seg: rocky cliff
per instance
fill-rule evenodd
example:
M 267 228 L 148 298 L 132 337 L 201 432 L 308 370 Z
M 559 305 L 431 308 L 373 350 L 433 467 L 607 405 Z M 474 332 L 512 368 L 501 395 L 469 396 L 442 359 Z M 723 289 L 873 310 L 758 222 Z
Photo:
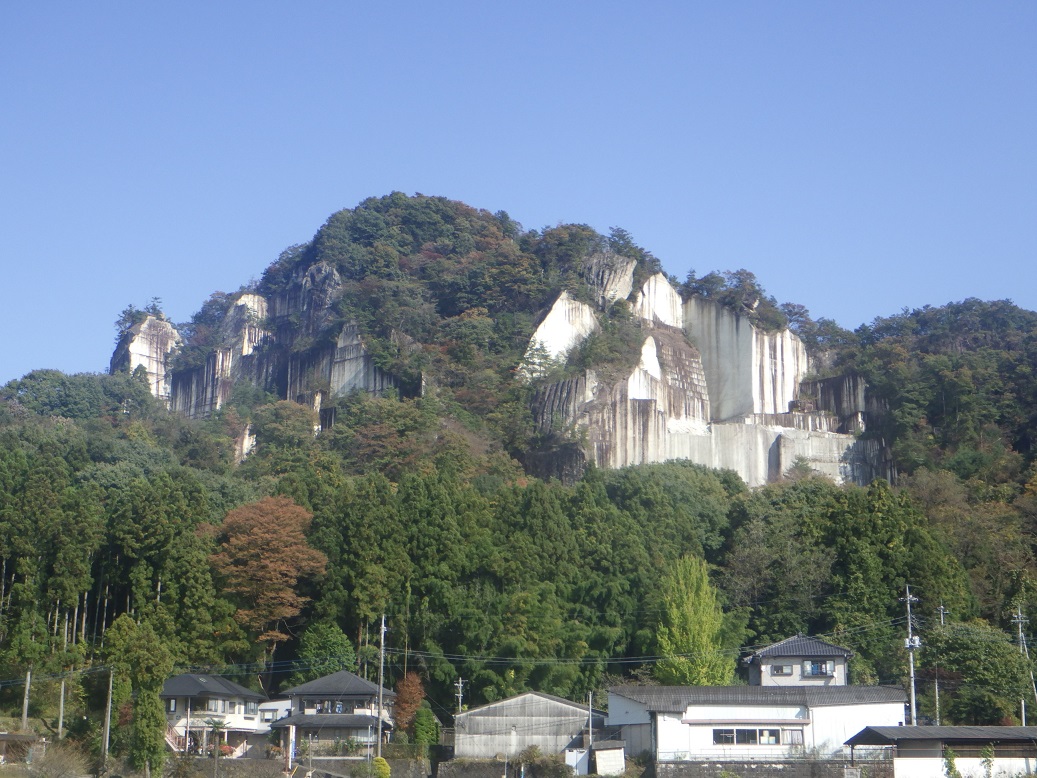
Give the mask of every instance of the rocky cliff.
M 110 362 L 110 372 L 114 373 L 119 371 L 132 372 L 142 366 L 146 372 L 152 394 L 157 398 L 169 401 L 171 394 L 171 373 L 169 369 L 169 358 L 178 349 L 182 342 L 179 334 L 173 324 L 166 320 L 152 315 L 148 315 L 122 333 Z
M 258 288 L 235 295 L 214 295 L 181 336 L 168 321 L 151 315 L 122 334 L 111 369 L 146 369 L 153 393 L 186 417 L 208 417 L 229 401 L 236 387 L 245 383 L 320 411 L 321 426 L 334 424 L 335 398 L 353 392 L 441 393 L 449 406 L 485 420 L 495 414 L 504 395 L 519 382 L 530 389 L 536 434 L 512 444 L 512 452 L 535 474 L 575 479 L 589 463 L 608 469 L 677 458 L 733 470 L 754 486 L 779 478 L 795 465 L 806 465 L 839 481 L 865 481 L 888 474 L 881 443 L 858 440 L 873 413 L 863 381 L 854 375 L 809 381 L 811 358 L 802 342 L 789 330 L 763 331 L 749 317 L 704 296 L 682 297 L 655 260 L 621 233 L 607 239 L 583 225 L 566 225 L 513 238 L 509 221 L 442 199 L 394 195 L 333 215 L 310 244 L 291 250 L 269 268 Z
M 593 370 L 539 389 L 535 398 L 535 419 L 542 432 L 578 442 L 587 461 L 606 468 L 683 458 L 709 467 L 734 469 L 749 485 L 760 485 L 781 478 L 793 465 L 805 465 L 838 481 L 866 482 L 887 474 L 880 443 L 858 440 L 853 433 L 863 432 L 866 408 L 863 382 L 854 377 L 805 382 L 811 363 L 802 343 L 792 332 L 762 333 L 746 318 L 705 299 L 682 300 L 662 274 L 650 277 L 636 296 L 632 312 L 642 320 L 646 334 L 639 364 L 622 380 L 604 383 Z M 565 329 L 565 316 L 548 314 L 536 335 L 543 342 L 579 342 L 588 330 L 586 323 Z M 571 450 L 559 459 L 560 466 L 571 472 L 573 466 Z M 556 306 L 566 310 L 570 302 L 560 298 Z M 543 468 L 541 475 L 564 475 Z M 544 332 L 550 322 L 558 329 Z

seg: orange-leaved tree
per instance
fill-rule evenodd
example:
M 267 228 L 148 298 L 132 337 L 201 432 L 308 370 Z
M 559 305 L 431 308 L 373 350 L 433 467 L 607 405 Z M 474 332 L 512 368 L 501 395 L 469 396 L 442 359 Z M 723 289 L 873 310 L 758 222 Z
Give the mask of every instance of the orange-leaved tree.
M 286 626 L 301 610 L 309 599 L 298 592 L 299 581 L 324 573 L 327 561 L 324 554 L 308 545 L 306 536 L 312 517 L 308 511 L 286 497 L 268 497 L 229 511 L 219 531 L 220 547 L 209 559 L 227 591 L 237 603 L 236 620 L 242 627 L 253 632 L 264 647 L 266 663 L 271 662 L 277 645 L 287 640 Z
M 422 681 L 418 674 L 412 671 L 408 671 L 403 678 L 398 681 L 396 688 L 396 698 L 394 706 L 394 717 L 396 728 L 413 735 L 412 729 L 415 716 L 425 697 L 425 692 Z

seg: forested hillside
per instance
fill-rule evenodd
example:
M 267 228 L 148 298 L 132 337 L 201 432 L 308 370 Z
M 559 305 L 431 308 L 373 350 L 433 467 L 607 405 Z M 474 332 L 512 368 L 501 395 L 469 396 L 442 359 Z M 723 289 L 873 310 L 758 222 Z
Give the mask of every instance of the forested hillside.
M 675 462 L 609 471 L 591 469 L 573 485 L 537 480 L 522 469 L 521 456 L 541 444 L 527 411 L 532 386 L 515 378 L 538 308 L 572 280 L 589 251 L 628 252 L 648 271 L 660 264 L 620 229 L 605 237 L 580 224 L 526 232 L 502 213 L 493 216 L 447 200 L 391 196 L 333 216 L 311 244 L 288 251 L 266 271 L 260 286 L 273 292 L 293 273 L 317 261 L 331 262 L 356 289 L 338 313 L 361 324 L 382 367 L 429 386 L 424 393 L 353 394 L 334 398 L 335 425 L 315 436 L 316 411 L 243 385 L 210 419 L 187 420 L 165 410 L 141 375 L 74 375 L 39 370 L 0 389 L 0 707 L 17 720 L 29 670 L 31 725 L 55 729 L 61 678 L 66 678 L 66 727 L 72 736 L 95 742 L 104 700 L 103 666 L 117 668 L 116 703 L 130 723 L 147 680 L 125 667 L 127 656 L 152 656 L 158 669 L 205 667 L 268 691 L 345 665 L 370 676 L 377 668 L 377 622 L 386 614 L 389 686 L 410 670 L 420 672 L 437 715 L 448 720 L 456 679 L 467 679 L 466 703 L 479 704 L 531 688 L 578 700 L 622 679 L 730 678 L 740 652 L 800 632 L 824 636 L 857 652 L 850 668 L 855 683 L 901 683 L 906 673 L 904 585 L 918 597 L 922 710 L 931 709 L 927 670 L 939 663 L 945 722 L 993 723 L 1012 717 L 1029 685 L 1028 665 L 1011 642 L 1012 611 L 1037 612 L 1034 547 L 1037 495 L 1033 443 L 1037 420 L 1037 315 L 1003 302 L 964 302 L 912 311 L 847 331 L 769 298 L 747 270 L 689 277 L 682 290 L 749 310 L 763 326 L 794 326 L 830 370 L 861 374 L 885 410 L 871 430 L 892 448 L 900 475 L 897 483 L 840 487 L 801 467 L 779 483 L 751 491 L 732 473 Z M 582 346 L 577 364 L 605 366 L 629 358 L 634 324 L 619 304 L 601 332 Z M 185 364 L 205 352 L 226 306 L 215 296 L 186 326 Z M 246 421 L 256 435 L 256 449 L 238 465 L 233 450 Z M 712 613 L 682 608 L 696 574 L 695 591 L 710 593 Z M 708 645 L 688 643 L 688 634 L 709 635 Z M 950 611 L 941 629 L 937 608 Z M 115 747 L 134 748 L 128 734 Z

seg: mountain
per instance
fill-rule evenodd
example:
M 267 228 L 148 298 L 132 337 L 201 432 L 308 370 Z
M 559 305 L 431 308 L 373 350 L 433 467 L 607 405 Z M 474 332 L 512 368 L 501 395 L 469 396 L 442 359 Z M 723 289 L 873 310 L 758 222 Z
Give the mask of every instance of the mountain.
M 620 229 L 606 237 L 581 224 L 524 232 L 504 212 L 493 215 L 447 199 L 395 194 L 334 214 L 308 245 L 293 247 L 268 268 L 256 288 L 212 296 L 195 318 L 179 330 L 156 313 L 129 317 L 112 360 L 112 371 L 145 368 L 154 394 L 183 416 L 204 419 L 223 407 L 243 384 L 314 409 L 323 430 L 334 426 L 341 399 L 353 391 L 438 397 L 448 417 L 461 422 L 523 463 L 528 473 L 575 482 L 589 465 L 610 468 L 676 459 L 733 470 L 751 486 L 776 481 L 795 466 L 811 468 L 840 482 L 866 483 L 893 472 L 882 440 L 860 437 L 881 408 L 868 402 L 866 384 L 851 372 L 815 380 L 821 362 L 787 326 L 765 328 L 755 303 L 736 307 L 694 288 L 684 292 L 663 273 L 659 262 Z M 500 407 L 522 408 L 520 417 L 500 415 Z
M 1016 648 L 1013 615 L 1037 609 L 1037 473 L 1033 440 L 1037 422 L 1037 315 L 1006 302 L 972 300 L 903 312 L 849 332 L 767 295 L 749 271 L 712 272 L 677 282 L 621 229 L 604 236 L 581 224 L 526 231 L 509 218 L 438 198 L 394 194 L 333 215 L 308 244 L 286 250 L 253 287 L 212 295 L 188 322 L 173 324 L 156 305 L 122 311 L 112 373 L 71 375 L 40 369 L 0 388 L 0 711 L 20 714 L 24 687 L 51 729 L 65 682 L 70 736 L 85 742 L 101 731 L 109 667 L 115 668 L 114 707 L 126 714 L 151 697 L 131 665 L 138 659 L 192 668 L 207 667 L 271 690 L 308 671 L 312 659 L 356 660 L 370 677 L 382 614 L 389 627 L 388 678 L 417 668 L 434 704 L 449 711 L 459 676 L 473 705 L 532 689 L 577 699 L 614 682 L 654 676 L 664 621 L 680 609 L 675 572 L 693 558 L 723 611 L 714 649 L 732 662 L 741 650 L 803 632 L 851 647 L 854 682 L 900 682 L 907 674 L 902 596 L 910 583 L 920 635 L 919 678 L 939 670 L 948 721 L 990 724 L 1011 716 L 1030 679 Z M 137 741 L 126 737 L 112 749 L 126 754 Z M 920 708 L 931 713 L 934 701 L 926 686 Z M 997 644 L 995 673 L 985 660 Z

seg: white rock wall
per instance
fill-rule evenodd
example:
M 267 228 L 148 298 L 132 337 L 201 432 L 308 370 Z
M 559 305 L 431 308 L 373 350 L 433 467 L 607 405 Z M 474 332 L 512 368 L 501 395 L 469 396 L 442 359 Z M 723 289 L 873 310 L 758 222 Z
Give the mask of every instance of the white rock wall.
M 250 293 L 240 296 L 230 308 L 221 326 L 221 339 L 225 342 L 233 342 L 242 356 L 250 355 L 261 344 L 268 334 L 262 327 L 267 315 L 267 300 L 261 295 Z
M 588 305 L 573 298 L 567 291 L 563 291 L 534 332 L 519 372 L 528 378 L 538 376 L 537 352 L 541 351 L 550 359 L 561 360 L 572 347 L 577 345 L 587 338 L 598 326 L 594 310 Z
M 780 479 L 799 460 L 838 482 L 861 479 L 862 465 L 874 452 L 861 452 L 853 436 L 837 433 L 841 420 L 835 412 L 804 411 L 800 404 L 790 407 L 798 398 L 799 382 L 808 369 L 807 353 L 799 339 L 790 332 L 768 333 L 756 330 L 748 320 L 710 301 L 693 299 L 685 304 L 662 273 L 649 278 L 637 295 L 631 312 L 649 325 L 638 364 L 626 378 L 606 386 L 593 372 L 542 389 L 538 394 L 538 421 L 543 431 L 568 432 L 572 439 L 584 439 L 586 457 L 598 467 L 613 468 L 682 458 L 708 467 L 733 469 L 752 487 Z M 592 316 L 567 295 L 561 296 L 532 340 L 559 358 L 589 333 Z M 847 390 L 856 398 L 858 387 Z
M 111 371 L 124 370 L 131 373 L 142 365 L 147 372 L 148 380 L 152 395 L 168 402 L 171 394 L 171 377 L 167 369 L 169 356 L 181 343 L 180 335 L 170 321 L 148 315 L 144 320 L 130 328 L 120 341 L 111 363 Z
M 344 326 L 337 340 L 334 357 L 331 364 L 330 387 L 333 395 L 346 394 L 353 391 L 380 392 L 396 385 L 393 378 L 373 364 L 372 358 L 368 355 L 360 338 L 358 329 L 355 323 Z
M 755 414 L 780 414 L 789 412 L 789 404 L 797 399 L 799 384 L 809 369 L 807 352 L 801 341 L 791 332 L 766 333 L 755 328 L 748 320 L 710 300 L 693 297 L 684 303 L 684 328 L 701 352 L 715 420 L 728 420 Z
M 659 273 L 650 277 L 645 283 L 635 299 L 632 311 L 634 315 L 648 322 L 661 324 L 679 329 L 683 327 L 684 317 L 682 300 L 679 294 L 672 286 L 664 274 Z

